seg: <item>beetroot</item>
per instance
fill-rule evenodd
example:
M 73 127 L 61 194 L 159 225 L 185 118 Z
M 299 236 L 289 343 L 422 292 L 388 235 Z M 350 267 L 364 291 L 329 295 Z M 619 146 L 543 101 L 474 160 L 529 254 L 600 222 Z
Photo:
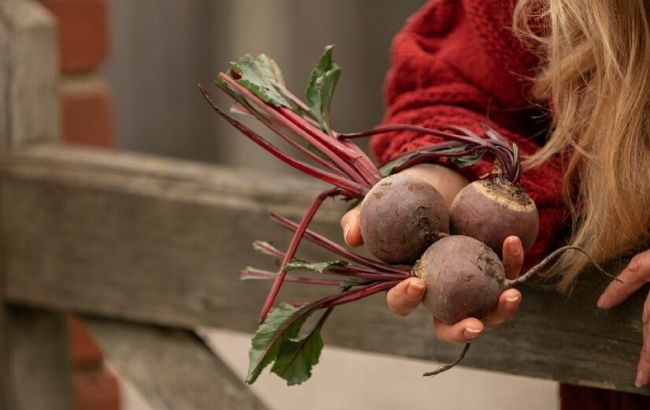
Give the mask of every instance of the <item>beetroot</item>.
M 423 303 L 437 318 L 446 323 L 452 324 L 468 317 L 474 317 L 481 318 L 493 311 L 497 305 L 499 296 L 506 287 L 504 268 L 495 252 L 483 243 L 473 238 L 466 236 L 457 235 L 442 238 L 427 249 L 415 265 L 413 269 L 414 275 L 424 280 L 426 284 L 426 291 Z
M 397 174 L 383 179 L 370 190 L 362 202 L 360 213 L 360 227 L 364 241 L 374 256 L 387 263 L 413 263 L 430 244 L 449 232 L 449 212 L 443 196 L 429 184 L 415 177 L 404 174 Z
M 509 236 L 514 235 L 520 237 L 525 253 L 531 248 L 535 241 L 538 233 L 539 223 L 538 211 L 534 202 L 520 185 L 498 177 L 494 177 L 475 181 L 459 192 L 450 206 L 451 230 L 452 234 L 466 235 L 479 240 L 487 245 L 500 256 L 503 242 Z

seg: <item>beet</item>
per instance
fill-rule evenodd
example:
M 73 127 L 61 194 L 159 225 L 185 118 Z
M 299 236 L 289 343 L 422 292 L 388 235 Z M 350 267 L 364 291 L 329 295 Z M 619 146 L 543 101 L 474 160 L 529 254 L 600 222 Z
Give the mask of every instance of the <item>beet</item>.
M 449 233 L 449 212 L 443 196 L 433 187 L 421 179 L 403 173 L 384 178 L 369 191 L 361 205 L 360 226 L 364 241 L 373 255 L 386 263 L 410 263 L 415 261 L 430 244 Z
M 453 234 L 470 236 L 486 244 L 500 256 L 504 240 L 511 235 L 518 236 L 521 240 L 524 251 L 529 251 L 536 239 L 539 227 L 539 217 L 535 203 L 520 185 L 498 177 L 474 181 L 457 194 L 450 208 L 450 229 Z
M 414 274 L 424 280 L 426 285 L 426 292 L 422 303 L 439 319 L 445 323 L 452 324 L 468 317 L 482 318 L 496 308 L 499 296 L 506 287 L 506 280 L 503 266 L 495 252 L 483 243 L 471 237 L 459 235 L 453 235 L 441 239 L 429 247 L 415 265 L 413 269 Z

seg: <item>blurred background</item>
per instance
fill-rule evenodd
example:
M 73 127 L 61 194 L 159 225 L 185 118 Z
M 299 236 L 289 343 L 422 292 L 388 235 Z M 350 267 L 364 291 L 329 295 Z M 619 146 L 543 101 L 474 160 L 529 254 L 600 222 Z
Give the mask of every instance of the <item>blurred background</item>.
M 265 53 L 275 59 L 283 70 L 290 89 L 301 96 L 311 70 L 326 44 L 336 44 L 335 57 L 343 71 L 333 103 L 332 126 L 341 131 L 366 130 L 381 120 L 383 111 L 382 84 L 389 65 L 389 52 L 392 37 L 425 0 L 212 0 L 41 0 L 58 20 L 61 85 L 61 131 L 64 142 L 97 146 L 271 172 L 281 175 L 290 170 L 241 136 L 214 115 L 198 93 L 197 83 L 207 84 L 222 106 L 229 104 L 211 84 L 215 74 L 240 55 Z M 437 409 L 518 409 L 524 401 L 531 410 L 557 408 L 555 383 L 460 368 L 433 383 L 420 377 L 422 370 L 430 370 L 436 364 L 326 347 L 317 375 L 307 384 L 289 389 L 278 379 L 265 374 L 253 388 L 271 409 L 395 409 Z M 72 358 L 77 372 L 74 388 L 77 410 L 154 409 L 105 362 L 101 351 L 80 322 L 71 317 Z M 250 335 L 204 328 L 203 335 L 214 350 L 243 378 Z
M 336 44 L 335 57 L 343 71 L 334 99 L 332 120 L 335 130 L 366 130 L 382 119 L 382 83 L 389 64 L 389 50 L 392 37 L 404 23 L 406 18 L 423 4 L 424 0 L 376 0 L 371 2 L 356 0 L 293 0 L 145 1 L 111 0 L 110 5 L 111 31 L 111 51 L 102 72 L 111 85 L 115 110 L 115 139 L 117 148 L 237 166 L 254 164 L 255 168 L 271 169 L 283 172 L 285 167 L 237 135 L 233 135 L 233 130 L 210 111 L 195 87 L 200 82 L 210 86 L 216 73 L 228 67 L 228 62 L 246 53 L 254 54 L 265 53 L 275 59 L 283 70 L 289 87 L 296 95 L 302 95 L 310 73 L 325 45 Z M 219 100 L 224 105 L 228 102 L 219 95 Z

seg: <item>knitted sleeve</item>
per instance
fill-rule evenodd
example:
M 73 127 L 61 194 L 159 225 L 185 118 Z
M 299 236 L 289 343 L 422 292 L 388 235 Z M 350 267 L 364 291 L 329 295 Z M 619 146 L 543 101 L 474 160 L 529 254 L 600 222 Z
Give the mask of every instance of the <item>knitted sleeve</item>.
M 383 125 L 394 124 L 413 124 L 433 128 L 443 125 L 463 126 L 481 135 L 481 123 L 488 123 L 505 137 L 518 145 L 523 155 L 535 152 L 540 146 L 530 137 L 543 134 L 548 126 L 548 119 L 526 99 L 527 87 L 537 65 L 537 58 L 527 51 L 512 32 L 512 5 L 506 0 L 435 0 L 427 4 L 407 22 L 406 27 L 395 37 L 392 52 L 392 67 L 388 74 L 385 91 L 388 106 Z M 537 242 L 526 257 L 526 264 L 530 265 L 544 254 L 558 237 L 566 215 L 561 196 L 562 172 L 558 161 L 551 161 L 546 165 L 522 172 L 521 183 L 536 203 L 540 212 L 540 232 Z M 410 132 L 380 134 L 371 140 L 371 148 L 381 163 L 403 153 L 438 142 L 437 137 L 425 136 Z M 488 161 L 481 161 L 475 166 L 461 171 L 471 179 L 475 179 L 491 170 Z

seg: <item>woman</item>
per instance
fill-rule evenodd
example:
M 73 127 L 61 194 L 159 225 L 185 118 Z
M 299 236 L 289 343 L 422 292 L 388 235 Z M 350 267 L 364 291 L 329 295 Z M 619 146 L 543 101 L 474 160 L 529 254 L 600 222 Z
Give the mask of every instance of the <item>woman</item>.
M 515 5 L 510 0 L 433 0 L 412 18 L 393 43 L 393 65 L 387 79 L 386 93 L 388 105 L 385 123 L 408 123 L 432 127 L 453 124 L 481 132 L 480 124 L 486 121 L 518 146 L 526 156 L 521 182 L 540 208 L 540 236 L 525 259 L 517 237 L 506 238 L 503 254 L 509 277 L 518 275 L 522 265 L 532 264 L 561 241 L 583 246 L 601 262 L 625 252 L 637 253 L 620 275 L 623 283 L 613 282 L 596 302 L 601 309 L 616 306 L 650 280 L 650 251 L 642 249 L 650 240 L 650 6 L 648 0 L 521 0 Z M 474 340 L 489 326 L 500 324 L 516 312 L 522 296 L 515 288 L 502 293 L 496 312 L 482 321 L 472 317 L 450 326 L 434 319 L 436 335 L 444 341 L 458 344 Z M 566 386 L 561 387 L 562 408 L 650 408 L 650 399 L 641 396 Z M 490 171 L 485 162 L 463 172 L 435 165 L 423 165 L 404 171 L 422 177 L 440 190 L 448 202 L 472 179 Z M 437 142 L 434 137 L 405 132 L 377 136 L 370 144 L 381 163 L 399 154 Z M 387 293 L 388 307 L 397 314 L 405 315 L 419 305 L 425 287 L 419 279 L 410 278 Z M 644 341 L 635 382 L 639 386 L 650 384 L 650 295 L 642 313 Z M 586 265 L 586 259 L 568 252 L 548 271 L 559 275 L 560 288 L 567 289 Z M 347 244 L 361 246 L 358 208 L 348 213 L 340 220 Z

